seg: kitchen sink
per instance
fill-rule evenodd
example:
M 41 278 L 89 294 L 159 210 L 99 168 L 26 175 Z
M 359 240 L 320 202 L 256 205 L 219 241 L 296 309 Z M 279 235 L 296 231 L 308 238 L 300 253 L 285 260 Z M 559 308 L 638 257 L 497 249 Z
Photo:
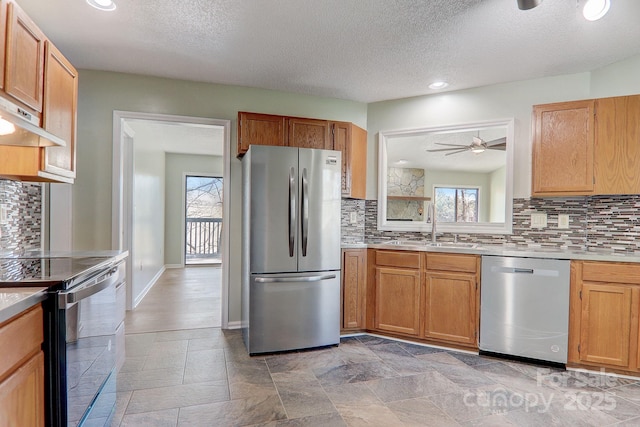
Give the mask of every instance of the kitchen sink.
M 390 241 L 384 242 L 385 245 L 408 246 L 421 246 L 425 243 L 418 241 L 411 241 L 397 240 L 394 240 Z
M 436 242 L 434 243 L 427 243 L 426 246 L 431 247 L 454 248 L 468 248 L 473 249 L 481 247 L 476 243 L 458 242 Z
M 408 246 L 421 246 L 430 247 L 453 248 L 460 248 L 475 249 L 481 247 L 477 243 L 457 242 L 434 242 L 436 243 L 428 242 L 415 241 L 395 240 L 384 242 L 385 245 Z

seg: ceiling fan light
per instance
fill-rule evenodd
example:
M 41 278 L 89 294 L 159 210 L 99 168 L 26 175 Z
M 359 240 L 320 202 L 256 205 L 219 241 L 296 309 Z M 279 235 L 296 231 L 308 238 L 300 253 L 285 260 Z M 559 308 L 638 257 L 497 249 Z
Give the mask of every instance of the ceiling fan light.
M 481 153 L 485 151 L 485 147 L 481 146 L 477 146 L 479 147 L 475 147 L 471 148 L 471 151 L 476 154 L 477 154 Z
M 95 8 L 100 10 L 103 11 L 112 11 L 116 9 L 116 7 L 115 3 L 111 0 L 86 0 L 88 4 Z
M 519 10 L 528 10 L 533 8 L 541 4 L 542 0 L 517 0 Z
M 608 11 L 610 7 L 610 0 L 587 0 L 583 8 L 583 14 L 584 18 L 590 21 L 595 21 L 601 19 Z

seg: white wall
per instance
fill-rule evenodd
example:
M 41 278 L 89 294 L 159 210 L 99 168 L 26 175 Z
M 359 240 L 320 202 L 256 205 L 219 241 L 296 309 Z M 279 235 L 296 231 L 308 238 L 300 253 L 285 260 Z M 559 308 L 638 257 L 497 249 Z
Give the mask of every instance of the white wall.
M 514 197 L 525 197 L 530 194 L 531 156 L 531 110 L 533 104 L 588 98 L 590 73 L 581 73 L 572 75 L 553 77 L 484 87 L 454 92 L 373 103 L 368 105 L 368 125 L 367 199 L 377 199 L 377 140 L 379 131 L 385 131 L 509 118 L 515 118 L 515 138 Z
M 85 70 L 79 70 L 77 169 L 77 178 L 73 188 L 74 250 L 111 249 L 112 126 L 114 110 L 214 118 L 231 120 L 231 144 L 233 148 L 229 183 L 224 183 L 230 193 L 230 246 L 229 269 L 230 276 L 229 299 L 229 322 L 240 321 L 241 201 L 241 163 L 235 156 L 237 120 L 238 111 L 248 111 L 353 122 L 360 127 L 366 128 L 367 116 L 367 105 L 358 102 L 242 87 L 202 83 L 127 74 Z
M 165 217 L 164 213 L 165 199 L 165 164 L 163 151 L 139 150 L 139 144 L 134 144 L 134 189 L 133 212 L 133 253 L 129 261 L 132 263 L 133 282 L 131 287 L 134 306 L 138 304 L 141 297 L 156 277 L 164 268 L 164 229 Z
M 493 171 L 490 175 L 489 192 L 491 194 L 490 203 L 490 207 L 489 222 L 496 222 L 500 223 L 505 222 L 505 207 L 506 177 L 506 166 Z
M 182 256 L 183 248 L 182 241 L 184 205 L 184 174 L 199 174 L 223 176 L 223 158 L 219 156 L 193 155 L 185 154 L 166 153 L 165 160 L 166 175 L 165 180 L 166 203 L 165 208 L 165 265 L 178 265 L 182 263 Z
M 532 106 L 537 104 L 603 97 L 640 94 L 640 54 L 623 61 L 589 72 L 494 85 L 460 91 L 373 103 L 368 105 L 367 129 L 368 133 L 367 199 L 377 199 L 377 144 L 378 132 L 384 131 L 460 123 L 513 117 L 515 120 L 514 197 L 531 197 L 531 118 Z

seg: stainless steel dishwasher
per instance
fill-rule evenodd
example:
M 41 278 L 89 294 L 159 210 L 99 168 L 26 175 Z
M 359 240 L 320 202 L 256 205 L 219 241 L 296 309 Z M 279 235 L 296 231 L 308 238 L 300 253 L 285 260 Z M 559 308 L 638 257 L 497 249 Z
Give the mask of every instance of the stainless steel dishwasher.
M 481 277 L 480 352 L 496 353 L 564 364 L 567 362 L 569 303 L 570 260 L 494 256 L 483 256 Z

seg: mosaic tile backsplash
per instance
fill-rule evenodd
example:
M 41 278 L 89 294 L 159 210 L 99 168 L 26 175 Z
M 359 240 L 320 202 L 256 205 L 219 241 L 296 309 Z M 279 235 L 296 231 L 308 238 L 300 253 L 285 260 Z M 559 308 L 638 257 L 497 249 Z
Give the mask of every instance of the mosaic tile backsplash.
M 593 248 L 608 249 L 619 252 L 633 252 L 640 251 L 640 195 L 622 195 L 618 196 L 595 196 L 568 198 L 525 198 L 513 199 L 513 231 L 512 235 L 457 234 L 458 241 L 491 244 L 541 245 L 577 249 L 588 249 Z M 430 233 L 408 232 L 389 232 L 377 230 L 377 200 L 343 200 L 342 229 L 344 242 L 352 243 L 399 239 L 421 241 L 430 239 Z M 532 213 L 547 213 L 547 227 L 542 229 L 531 228 L 530 217 Z M 359 227 L 360 212 L 356 226 L 348 224 L 349 213 L 360 208 L 364 204 L 364 228 Z M 559 214 L 569 214 L 569 228 L 563 229 L 557 228 Z M 444 241 L 453 241 L 453 234 L 438 235 L 438 239 Z
M 14 252 L 18 250 L 33 249 L 40 249 L 41 245 L 42 207 L 42 185 L 5 180 L 0 180 L 0 204 L 6 207 L 6 218 L 0 218 L 0 252 Z

